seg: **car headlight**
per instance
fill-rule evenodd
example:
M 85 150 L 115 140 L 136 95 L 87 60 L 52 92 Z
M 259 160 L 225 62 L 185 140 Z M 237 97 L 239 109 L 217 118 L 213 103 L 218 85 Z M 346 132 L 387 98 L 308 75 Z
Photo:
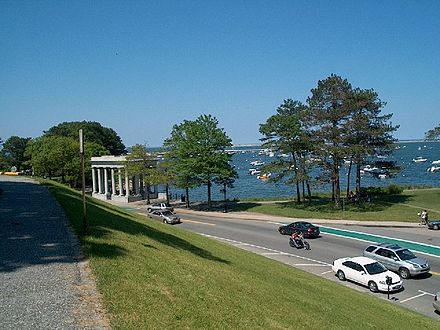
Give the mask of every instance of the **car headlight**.
M 416 268 L 420 268 L 420 266 L 416 264 L 413 264 L 413 267 Z

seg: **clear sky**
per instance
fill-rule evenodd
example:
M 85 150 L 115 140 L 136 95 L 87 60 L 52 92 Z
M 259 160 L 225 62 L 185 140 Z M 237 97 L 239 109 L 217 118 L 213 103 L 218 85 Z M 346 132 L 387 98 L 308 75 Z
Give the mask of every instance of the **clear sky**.
M 1 0 L 0 5 L 0 137 L 6 139 L 13 135 L 24 137 L 39 137 L 46 129 L 65 121 L 96 121 L 115 130 L 127 146 L 140 143 L 158 147 L 168 137 L 174 124 L 206 114 L 214 115 L 235 144 L 256 143 L 261 136 L 257 130 L 285 99 L 290 98 L 304 102 L 318 81 L 334 73 L 348 79 L 354 87 L 374 89 L 387 104 L 382 112 L 393 113 L 392 124 L 401 126 L 394 136 L 399 139 L 422 139 L 426 131 L 440 124 L 440 1 L 371 1 L 227 0 L 123 1 Z

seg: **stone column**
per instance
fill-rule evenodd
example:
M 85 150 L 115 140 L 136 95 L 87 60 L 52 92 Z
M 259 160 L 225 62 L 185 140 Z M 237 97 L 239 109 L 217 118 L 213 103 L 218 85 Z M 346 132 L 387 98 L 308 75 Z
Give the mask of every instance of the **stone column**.
M 112 195 L 116 195 L 115 179 L 115 175 L 114 168 L 111 168 L 111 183 L 112 191 Z
M 98 174 L 98 191 L 101 195 L 103 193 L 102 190 L 102 179 L 101 170 L 102 170 L 101 168 L 97 168 Z
M 121 169 L 119 167 L 118 171 L 118 175 L 119 191 L 119 196 L 123 196 L 123 192 L 122 179 Z
M 125 181 L 126 195 L 125 193 L 126 197 L 129 197 L 130 194 L 129 189 L 129 184 L 128 173 L 126 169 L 125 174 Z
M 105 195 L 107 195 L 109 191 L 108 182 L 108 169 L 106 168 L 102 169 L 104 170 L 104 183 Z
M 95 193 L 97 192 L 96 179 L 96 170 L 93 166 L 92 169 L 92 192 Z

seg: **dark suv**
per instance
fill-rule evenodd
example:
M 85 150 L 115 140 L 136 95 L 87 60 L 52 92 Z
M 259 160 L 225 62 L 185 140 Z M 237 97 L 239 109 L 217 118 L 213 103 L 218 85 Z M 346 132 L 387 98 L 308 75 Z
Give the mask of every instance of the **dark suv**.
M 415 276 L 426 273 L 430 271 L 430 267 L 427 260 L 416 256 L 411 251 L 396 244 L 384 243 L 379 244 L 374 244 L 369 246 L 364 250 L 363 255 L 376 260 L 383 264 L 387 268 L 398 273 L 402 278 L 406 279 L 412 276 Z

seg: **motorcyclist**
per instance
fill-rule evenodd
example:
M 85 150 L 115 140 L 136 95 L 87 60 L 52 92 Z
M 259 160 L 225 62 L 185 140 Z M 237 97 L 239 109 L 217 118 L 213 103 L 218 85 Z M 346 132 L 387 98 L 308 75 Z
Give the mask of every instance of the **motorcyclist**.
M 291 236 L 292 240 L 297 241 L 297 240 L 301 240 L 302 242 L 303 238 L 303 234 L 301 232 L 295 231 Z

